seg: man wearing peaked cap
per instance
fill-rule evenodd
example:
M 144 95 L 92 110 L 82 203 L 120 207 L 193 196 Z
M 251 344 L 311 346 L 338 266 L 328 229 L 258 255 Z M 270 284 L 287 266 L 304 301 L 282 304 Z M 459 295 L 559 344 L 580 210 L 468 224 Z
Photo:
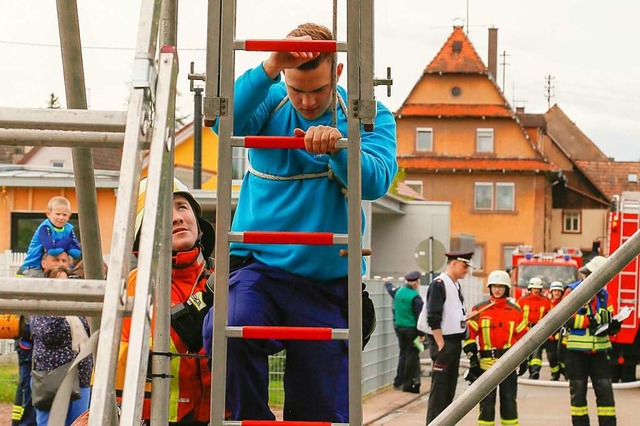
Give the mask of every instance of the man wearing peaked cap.
M 409 282 L 412 281 L 416 281 L 420 280 L 421 276 L 421 273 L 418 271 L 414 271 L 407 273 L 404 278 L 406 279 L 405 280 Z
M 473 255 L 473 252 L 467 252 L 458 251 L 454 252 L 451 252 L 445 253 L 446 258 L 447 256 L 448 261 L 455 260 L 465 263 L 470 267 L 473 267 L 471 260 Z
M 421 384 L 419 351 L 413 343 L 419 334 L 416 327 L 418 318 L 423 307 L 423 301 L 418 291 L 421 273 L 417 271 L 412 271 L 405 275 L 406 284 L 397 290 L 394 299 L 394 320 L 400 348 L 400 359 L 404 359 L 403 370 L 400 375 L 402 379 L 402 392 L 419 393 Z
M 433 363 L 433 374 L 429 396 L 427 416 L 427 425 L 435 419 L 452 402 L 456 389 L 462 344 L 466 334 L 466 314 L 463 297 L 459 280 L 465 276 L 472 265 L 471 260 L 473 252 L 450 252 L 445 254 L 447 261 L 445 272 L 441 273 L 427 288 L 426 302 L 418 320 L 418 329 L 427 333 L 430 353 Z

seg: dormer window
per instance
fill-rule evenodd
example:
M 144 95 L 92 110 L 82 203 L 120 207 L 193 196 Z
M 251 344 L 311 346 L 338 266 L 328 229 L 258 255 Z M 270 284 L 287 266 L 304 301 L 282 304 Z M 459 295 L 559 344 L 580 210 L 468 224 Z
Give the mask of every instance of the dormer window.
M 421 152 L 429 152 L 433 151 L 433 128 L 416 128 L 416 151 Z
M 462 49 L 462 41 L 456 40 L 458 41 L 453 41 L 452 48 L 453 52 L 456 53 L 460 53 Z
M 476 153 L 494 153 L 494 129 L 490 128 L 478 128 L 476 138 Z

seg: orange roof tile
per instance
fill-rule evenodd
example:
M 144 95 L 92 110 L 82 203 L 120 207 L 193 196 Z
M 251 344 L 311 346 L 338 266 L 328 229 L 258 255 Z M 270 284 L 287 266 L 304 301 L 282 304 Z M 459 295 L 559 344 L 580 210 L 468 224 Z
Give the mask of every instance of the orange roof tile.
M 481 117 L 504 118 L 511 118 L 513 114 L 507 105 L 455 104 L 405 104 L 396 112 L 396 116 L 441 117 Z
M 541 171 L 552 171 L 557 169 L 554 165 L 540 160 L 530 159 L 483 158 L 457 157 L 400 157 L 396 160 L 401 168 L 426 171 L 500 171 L 515 172 L 532 171 L 536 172 Z
M 452 33 L 436 56 L 424 70 L 424 74 L 433 73 L 467 73 L 484 74 L 488 73 L 488 69 L 480 58 L 472 44 L 465 34 L 461 26 L 455 26 Z

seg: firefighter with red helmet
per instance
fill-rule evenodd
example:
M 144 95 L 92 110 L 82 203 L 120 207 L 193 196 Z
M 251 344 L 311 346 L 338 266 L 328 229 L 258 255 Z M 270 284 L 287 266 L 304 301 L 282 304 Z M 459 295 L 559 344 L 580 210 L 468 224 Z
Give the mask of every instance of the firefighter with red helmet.
M 550 300 L 542 295 L 543 284 L 541 279 L 537 277 L 532 277 L 529 282 L 528 287 L 529 293 L 518 300 L 517 305 L 523 310 L 524 319 L 530 329 L 534 326 L 548 313 L 551 308 Z M 539 347 L 531 354 L 528 360 L 529 378 L 535 380 L 539 379 L 542 362 L 542 347 Z M 521 366 L 518 375 L 524 374 L 526 367 Z
M 492 365 L 527 332 L 527 327 L 522 311 L 519 306 L 509 300 L 509 291 L 511 284 L 509 274 L 501 270 L 496 270 L 489 274 L 487 285 L 490 293 L 489 300 L 479 303 L 473 307 L 468 319 L 469 338 L 465 343 L 463 350 L 470 360 L 470 370 L 464 375 L 467 381 L 472 382 Z M 514 370 L 499 386 L 500 412 L 501 424 L 506 425 L 518 425 L 517 400 L 517 376 Z M 496 388 L 494 389 L 480 402 L 478 421 L 479 425 L 495 425 Z

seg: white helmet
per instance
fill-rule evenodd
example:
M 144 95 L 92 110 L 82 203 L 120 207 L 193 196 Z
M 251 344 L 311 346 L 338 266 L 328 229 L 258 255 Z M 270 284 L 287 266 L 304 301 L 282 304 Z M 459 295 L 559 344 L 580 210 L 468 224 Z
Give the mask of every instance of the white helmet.
M 543 287 L 542 281 L 540 278 L 536 277 L 532 277 L 530 280 L 527 288 L 530 289 L 542 289 Z
M 564 291 L 564 287 L 562 283 L 559 281 L 553 281 L 550 285 L 549 289 L 550 291 L 557 290 Z
M 501 285 L 505 286 L 510 289 L 511 287 L 511 281 L 510 277 L 508 273 L 502 270 L 495 270 L 490 273 L 488 277 L 487 283 L 487 287 L 494 285 Z
M 580 269 L 580 272 L 587 274 L 593 273 L 594 272 L 600 268 L 605 263 L 606 259 L 605 257 L 601 256 L 596 256 L 590 260 L 587 264 Z

